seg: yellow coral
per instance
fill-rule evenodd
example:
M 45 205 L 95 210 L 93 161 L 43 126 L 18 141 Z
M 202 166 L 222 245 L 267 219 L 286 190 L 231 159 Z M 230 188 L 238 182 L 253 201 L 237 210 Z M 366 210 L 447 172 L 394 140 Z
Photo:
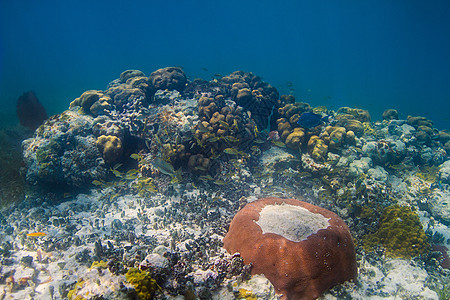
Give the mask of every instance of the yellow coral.
M 251 291 L 243 288 L 240 288 L 237 297 L 237 299 L 253 300 L 257 300 L 257 298 L 255 294 Z
M 343 127 L 333 127 L 329 126 L 326 130 L 329 134 L 329 148 L 332 149 L 336 149 L 342 145 L 345 139 L 346 135 L 346 129 Z
M 80 279 L 75 285 L 73 289 L 68 292 L 67 297 L 70 300 L 77 300 L 86 299 L 81 296 L 76 293 L 84 286 L 85 282 L 85 281 Z
M 133 285 L 136 291 L 138 300 L 151 300 L 154 296 L 157 291 L 161 291 L 161 287 L 157 284 L 156 280 L 152 278 L 149 272 L 140 270 L 136 268 L 130 268 L 126 274 L 127 281 Z
M 106 262 L 102 260 L 100 261 L 94 261 L 91 266 L 90 269 L 99 268 L 106 269 L 108 267 L 107 262 Z
M 308 144 L 308 150 L 312 158 L 319 161 L 322 160 L 322 161 L 326 160 L 326 156 L 328 152 L 328 147 L 324 141 L 317 136 L 313 136 L 309 139 Z
M 293 132 L 287 136 L 287 137 L 285 142 L 287 147 L 297 151 L 301 152 L 301 147 L 304 141 L 305 137 L 305 133 L 302 128 L 295 128 Z

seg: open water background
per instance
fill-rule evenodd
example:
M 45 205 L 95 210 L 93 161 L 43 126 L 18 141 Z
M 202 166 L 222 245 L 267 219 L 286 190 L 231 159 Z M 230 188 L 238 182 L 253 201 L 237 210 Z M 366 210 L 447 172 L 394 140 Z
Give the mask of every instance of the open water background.
M 62 1 L 0 0 L 0 119 L 3 124 L 16 124 L 15 102 L 24 91 L 33 90 L 51 115 L 67 109 L 70 102 L 88 89 L 105 89 L 106 85 L 126 69 L 139 69 L 148 75 L 159 67 L 182 66 L 191 80 L 197 77 L 209 79 L 216 73 L 224 75 L 236 70 L 251 71 L 276 87 L 281 94 L 293 93 L 298 101 L 304 101 L 316 106 L 325 105 L 333 110 L 345 105 L 370 110 L 373 120 L 379 120 L 383 111 L 388 108 L 398 109 L 402 119 L 410 115 L 421 115 L 431 119 L 439 129 L 450 129 L 450 0 L 421 1 L 413 0 L 333 1 L 329 0 L 243 1 Z

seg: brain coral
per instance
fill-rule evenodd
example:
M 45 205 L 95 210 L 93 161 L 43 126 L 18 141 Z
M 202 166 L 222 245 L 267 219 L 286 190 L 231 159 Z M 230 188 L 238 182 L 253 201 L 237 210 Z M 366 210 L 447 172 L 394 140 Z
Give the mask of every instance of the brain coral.
M 99 150 L 102 154 L 105 161 L 109 163 L 113 163 L 117 161 L 119 159 L 123 152 L 123 148 L 121 140 L 118 137 L 114 136 L 110 136 L 100 135 L 102 136 L 98 137 L 96 143 Z
M 150 89 L 154 92 L 159 89 L 166 90 L 164 89 L 183 91 L 187 82 L 186 76 L 182 69 L 178 67 L 168 67 L 159 69 L 151 73 L 148 79 Z
M 264 274 L 273 284 L 277 293 L 283 293 L 283 299 L 315 299 L 332 286 L 356 278 L 357 274 L 356 259 L 354 244 L 348 228 L 342 219 L 332 212 L 305 202 L 293 199 L 264 198 L 248 204 L 233 218 L 228 232 L 223 241 L 225 249 L 231 253 L 239 252 L 246 264 L 252 264 L 252 274 Z

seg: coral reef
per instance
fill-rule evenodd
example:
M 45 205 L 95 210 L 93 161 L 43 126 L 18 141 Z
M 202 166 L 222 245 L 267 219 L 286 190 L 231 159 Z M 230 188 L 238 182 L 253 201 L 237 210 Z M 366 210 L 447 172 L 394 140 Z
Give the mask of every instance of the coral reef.
M 244 259 L 245 264 L 252 264 L 252 274 L 258 274 L 262 273 L 272 282 L 277 292 L 283 294 L 283 299 L 315 299 L 332 286 L 356 278 L 357 273 L 355 251 L 351 235 L 345 223 L 335 214 L 325 209 L 294 199 L 264 198 L 248 204 L 236 214 L 224 239 L 224 246 L 229 253 L 239 252 Z
M 52 117 L 37 128 L 33 136 L 22 143 L 26 181 L 39 189 L 27 191 L 22 184 L 11 186 L 11 193 L 17 186 L 17 201 L 0 212 L 0 261 L 0 297 L 30 298 L 37 293 L 47 299 L 65 299 L 71 291 L 71 297 L 120 299 L 137 296 L 138 288 L 126 280 L 125 274 L 130 268 L 139 266 L 137 272 L 162 288 L 153 298 L 223 299 L 246 298 L 277 299 L 281 283 L 273 285 L 262 276 L 252 275 L 245 253 L 229 255 L 222 247 L 222 241 L 231 220 L 239 209 L 269 195 L 287 199 L 298 198 L 339 215 L 345 222 L 342 229 L 350 241 L 347 224 L 355 239 L 360 284 L 348 282 L 336 286 L 323 293 L 339 299 L 389 297 L 436 299 L 433 284 L 446 278 L 446 270 L 439 266 L 443 252 L 431 251 L 427 241 L 448 248 L 450 243 L 450 174 L 447 155 L 450 148 L 450 134 L 445 130 L 437 130 L 431 121 L 422 117 L 398 118 L 398 113 L 388 109 L 382 121 L 372 122 L 368 111 L 346 107 L 334 111 L 324 106 L 313 107 L 288 95 L 279 96 L 275 89 L 251 73 L 239 71 L 226 76 L 216 75 L 211 81 L 199 80 L 189 81 L 180 68 L 164 68 L 147 77 L 139 70 L 127 70 L 109 84 L 105 90 L 87 91 L 72 102 L 68 110 Z M 263 217 L 250 225 L 265 230 L 264 237 L 280 236 L 281 245 L 304 245 L 308 241 L 320 243 L 313 237 L 325 234 L 330 223 L 319 221 L 333 216 L 329 212 L 312 214 L 320 230 L 305 241 L 291 241 L 290 219 L 284 215 L 275 220 L 287 231 L 270 234 Z M 4 176 L 0 178 L 5 197 L 10 182 L 4 177 L 20 176 L 21 156 L 1 141 Z M 319 263 L 323 277 L 342 272 L 327 272 L 332 260 L 312 258 L 298 270 Z M 282 272 L 287 270 L 275 262 L 277 268 L 269 267 L 278 282 L 293 279 Z M 314 249 L 322 249 L 335 240 L 327 237 Z M 323 285 L 323 289 L 344 281 L 338 278 Z M 265 242 L 261 249 L 273 246 L 276 254 L 280 246 Z M 283 260 L 272 253 L 267 262 Z M 317 120 L 308 123 L 298 122 L 312 116 Z M 324 252 L 317 255 L 334 255 L 337 251 Z M 332 246 L 334 250 L 343 249 L 342 244 Z

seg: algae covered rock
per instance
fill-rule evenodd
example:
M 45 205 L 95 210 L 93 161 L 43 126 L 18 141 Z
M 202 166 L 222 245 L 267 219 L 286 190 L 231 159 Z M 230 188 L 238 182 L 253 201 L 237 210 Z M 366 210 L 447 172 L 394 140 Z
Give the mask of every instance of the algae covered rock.
M 450 225 L 450 192 L 445 190 L 438 190 L 433 192 L 432 196 L 429 199 L 428 203 L 432 216 L 439 220 L 446 225 Z
M 394 109 L 388 109 L 384 111 L 382 115 L 383 119 L 384 120 L 388 120 L 386 121 L 393 120 L 398 120 L 398 111 Z
M 372 167 L 373 163 L 372 164 L 372 159 L 368 157 L 362 157 L 362 158 L 358 160 L 354 160 L 354 161 L 350 163 L 348 171 L 350 177 L 356 177 L 360 176 L 365 173 Z
M 444 183 L 450 184 L 450 159 L 439 166 L 439 179 Z
M 27 168 L 26 175 L 26 180 L 34 185 L 42 184 L 44 186 L 58 185 L 72 187 L 81 187 L 97 179 L 105 178 L 108 171 L 100 153 L 96 147 L 95 138 L 92 133 L 93 117 L 87 115 L 83 115 L 71 109 L 51 118 L 36 131 L 34 137 L 26 140 L 22 143 L 24 159 Z
M 371 168 L 367 170 L 367 175 L 375 180 L 379 182 L 387 182 L 388 178 L 388 174 L 389 175 L 385 169 L 380 166 L 376 166 L 373 168 Z
M 402 141 L 398 140 L 394 140 L 389 138 L 376 141 L 368 142 L 363 146 L 362 151 L 364 155 L 371 158 L 375 164 L 378 164 L 383 166 L 387 164 L 396 164 L 402 161 L 405 156 L 407 152 L 406 145 Z

